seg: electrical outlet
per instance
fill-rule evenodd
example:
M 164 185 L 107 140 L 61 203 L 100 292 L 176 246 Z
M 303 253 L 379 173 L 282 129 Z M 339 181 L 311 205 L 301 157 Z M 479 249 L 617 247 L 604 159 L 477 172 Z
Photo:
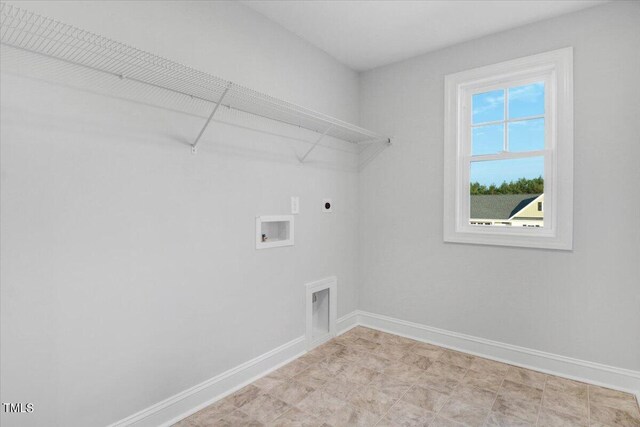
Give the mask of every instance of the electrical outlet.
M 291 199 L 291 214 L 299 214 L 300 210 L 299 197 L 297 196 L 292 196 Z
M 326 213 L 328 213 L 332 212 L 333 206 L 332 200 L 330 199 L 323 199 L 322 204 L 322 211 Z

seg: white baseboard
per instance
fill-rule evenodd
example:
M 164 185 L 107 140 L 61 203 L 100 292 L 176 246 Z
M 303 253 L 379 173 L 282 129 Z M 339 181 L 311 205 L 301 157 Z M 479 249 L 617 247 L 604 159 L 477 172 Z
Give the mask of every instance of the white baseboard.
M 337 329 L 337 335 L 340 335 L 344 333 L 358 325 L 358 316 L 360 312 L 356 310 L 342 317 L 337 320 L 336 331 Z
M 494 360 L 583 382 L 606 387 L 635 394 L 640 402 L 640 372 L 577 359 L 463 334 L 445 330 L 386 316 L 358 310 L 351 314 L 356 324 L 426 342 Z
M 301 336 L 270 351 L 220 374 L 214 377 L 130 416 L 110 425 L 109 427 L 120 427 L 129 426 L 144 427 L 169 426 L 194 413 L 291 361 L 305 353 L 305 337 Z
M 636 394 L 640 402 L 640 372 L 562 356 L 440 329 L 377 314 L 356 310 L 338 319 L 336 323 L 337 336 L 344 333 L 356 326 L 360 325 L 429 343 L 522 367 L 576 380 Z M 136 427 L 169 426 L 224 397 L 306 353 L 304 335 L 253 359 L 115 423 L 108 427 L 122 427 L 135 425 Z
M 108 426 L 109 427 L 120 427 L 131 426 L 142 427 L 169 426 L 219 400 L 263 376 L 306 353 L 306 341 L 304 335 L 283 345 L 188 389 Z M 358 311 L 354 311 L 336 320 L 336 327 L 337 335 L 341 334 L 358 325 Z

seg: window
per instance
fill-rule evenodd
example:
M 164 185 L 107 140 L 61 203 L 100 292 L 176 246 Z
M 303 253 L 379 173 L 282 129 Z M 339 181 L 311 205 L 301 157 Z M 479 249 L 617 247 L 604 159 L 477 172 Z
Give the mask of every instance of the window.
M 572 249 L 573 140 L 572 49 L 568 48 L 445 76 L 445 169 L 444 240 L 450 242 L 487 244 L 562 249 Z

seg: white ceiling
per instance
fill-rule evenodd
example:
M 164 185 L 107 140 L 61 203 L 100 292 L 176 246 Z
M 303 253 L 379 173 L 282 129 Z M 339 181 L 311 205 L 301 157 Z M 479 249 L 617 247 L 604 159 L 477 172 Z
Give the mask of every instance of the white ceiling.
M 324 0 L 308 1 L 276 1 L 243 1 L 246 5 L 328 53 L 354 70 L 362 71 L 395 62 L 461 42 L 574 11 L 605 3 L 606 0 L 539 0 L 413 1 L 328 1 Z

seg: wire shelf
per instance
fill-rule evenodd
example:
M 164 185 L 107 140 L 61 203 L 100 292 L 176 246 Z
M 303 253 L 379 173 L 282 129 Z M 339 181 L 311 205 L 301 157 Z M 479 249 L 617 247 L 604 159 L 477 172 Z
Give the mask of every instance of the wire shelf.
M 315 111 L 290 103 L 233 83 L 229 81 L 121 43 L 5 3 L 1 3 L 0 18 L 0 42 L 5 45 L 76 65 L 173 92 L 233 109 L 309 130 L 354 144 L 377 142 L 390 143 L 390 139 L 368 130 Z

